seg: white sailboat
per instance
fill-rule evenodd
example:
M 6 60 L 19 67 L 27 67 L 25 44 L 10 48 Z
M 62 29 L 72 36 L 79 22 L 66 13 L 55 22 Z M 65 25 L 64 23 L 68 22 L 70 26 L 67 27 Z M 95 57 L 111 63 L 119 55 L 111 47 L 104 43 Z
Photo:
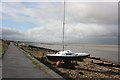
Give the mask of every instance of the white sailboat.
M 85 58 L 90 57 L 90 54 L 88 53 L 74 53 L 69 50 L 64 50 L 64 34 L 65 20 L 65 0 L 64 2 L 64 10 L 63 23 L 63 42 L 62 40 L 63 46 L 63 50 L 58 52 L 55 54 L 46 54 L 46 56 L 49 60 L 54 61 L 81 61 Z

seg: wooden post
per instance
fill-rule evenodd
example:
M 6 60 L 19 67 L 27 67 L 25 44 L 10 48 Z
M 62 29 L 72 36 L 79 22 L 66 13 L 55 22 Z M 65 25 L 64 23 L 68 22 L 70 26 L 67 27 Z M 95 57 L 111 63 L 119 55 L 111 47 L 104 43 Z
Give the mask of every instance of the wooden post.
M 91 59 L 91 63 L 94 63 L 93 59 L 92 61 Z

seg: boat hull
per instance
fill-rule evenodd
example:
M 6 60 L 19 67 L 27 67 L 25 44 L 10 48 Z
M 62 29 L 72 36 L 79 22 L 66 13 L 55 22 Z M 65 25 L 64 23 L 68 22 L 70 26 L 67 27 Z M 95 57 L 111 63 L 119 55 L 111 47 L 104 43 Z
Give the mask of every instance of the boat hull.
M 65 56 L 51 56 L 47 55 L 45 56 L 49 59 L 47 60 L 54 61 L 83 61 L 83 59 L 89 57 L 87 56 L 69 56 L 71 57 Z

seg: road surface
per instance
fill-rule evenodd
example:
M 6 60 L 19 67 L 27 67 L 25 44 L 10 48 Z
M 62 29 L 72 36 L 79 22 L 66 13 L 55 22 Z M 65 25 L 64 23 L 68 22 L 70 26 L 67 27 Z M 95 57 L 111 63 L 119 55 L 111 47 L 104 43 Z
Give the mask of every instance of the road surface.
M 34 64 L 32 64 L 31 60 L 30 60 L 27 58 L 25 56 L 22 52 L 11 43 L 8 49 L 3 58 L 2 63 L 3 68 L 2 71 L 2 77 L 5 78 L 51 78 L 51 76 L 47 74 L 44 70 L 39 70 L 41 69 L 36 68 Z

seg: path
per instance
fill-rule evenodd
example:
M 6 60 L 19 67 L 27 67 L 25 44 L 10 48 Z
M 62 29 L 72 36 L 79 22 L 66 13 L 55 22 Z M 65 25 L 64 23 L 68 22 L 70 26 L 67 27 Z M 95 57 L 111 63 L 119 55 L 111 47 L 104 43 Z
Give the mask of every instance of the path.
M 3 78 L 51 78 L 51 76 L 47 74 L 46 75 L 46 71 L 45 73 L 44 71 L 37 68 L 36 68 L 34 64 L 32 64 L 32 62 L 27 58 L 26 58 L 24 54 L 19 50 L 11 43 L 7 51 L 4 56 L 3 61 L 2 67 L 3 65 L 2 69 L 3 67 L 2 71 L 3 69 L 2 74 Z

